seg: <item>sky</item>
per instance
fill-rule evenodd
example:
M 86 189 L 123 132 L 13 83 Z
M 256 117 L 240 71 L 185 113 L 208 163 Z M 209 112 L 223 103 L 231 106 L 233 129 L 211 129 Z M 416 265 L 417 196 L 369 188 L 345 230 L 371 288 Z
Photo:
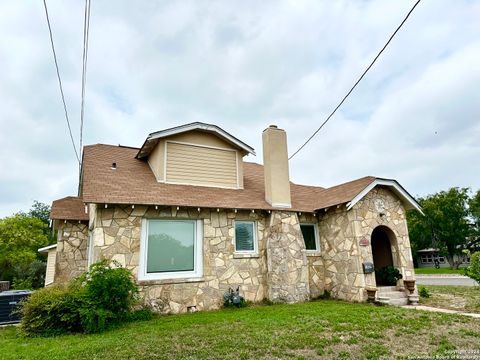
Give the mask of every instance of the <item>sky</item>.
M 118 1 L 92 0 L 84 130 L 84 144 L 106 143 L 139 147 L 150 132 L 195 121 L 216 124 L 256 149 L 257 156 L 247 156 L 246 161 L 263 163 L 261 131 L 272 123 L 286 130 L 290 155 L 313 133 L 348 91 L 413 5 L 414 1 L 309 1 Z M 293 182 L 327 187 L 368 175 L 397 179 L 413 196 L 423 196 L 456 186 L 480 189 L 480 1 L 423 0 L 384 53 L 345 103 L 318 135 L 290 162 L 290 177 Z M 34 200 L 49 203 L 58 198 L 77 194 L 78 167 L 64 117 L 42 1 L 2 0 L 0 6 L 0 218 L 29 208 Z M 73 133 L 77 146 L 79 141 L 84 2 L 76 0 L 48 0 L 47 4 Z

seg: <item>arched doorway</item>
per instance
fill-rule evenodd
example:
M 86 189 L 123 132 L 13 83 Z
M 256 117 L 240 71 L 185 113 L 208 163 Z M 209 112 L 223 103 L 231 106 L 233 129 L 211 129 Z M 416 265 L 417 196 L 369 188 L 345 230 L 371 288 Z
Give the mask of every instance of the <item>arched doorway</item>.
M 373 259 L 374 267 L 376 270 L 387 266 L 394 266 L 393 258 L 392 253 L 392 240 L 394 240 L 394 235 L 392 231 L 388 228 L 384 226 L 379 226 L 373 230 L 371 237 L 371 244 Z M 376 282 L 377 286 L 387 285 L 389 284 L 385 284 L 383 280 L 377 276 L 376 272 Z

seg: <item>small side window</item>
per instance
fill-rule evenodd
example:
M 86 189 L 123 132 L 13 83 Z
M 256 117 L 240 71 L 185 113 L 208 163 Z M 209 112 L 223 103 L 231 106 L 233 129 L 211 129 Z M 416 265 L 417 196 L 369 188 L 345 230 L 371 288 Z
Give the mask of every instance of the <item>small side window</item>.
M 308 252 L 317 252 L 320 250 L 318 237 L 317 226 L 314 224 L 300 224 L 300 226 L 303 237 L 305 243 L 305 247 Z
M 257 253 L 256 225 L 254 221 L 235 221 L 235 252 L 240 253 Z

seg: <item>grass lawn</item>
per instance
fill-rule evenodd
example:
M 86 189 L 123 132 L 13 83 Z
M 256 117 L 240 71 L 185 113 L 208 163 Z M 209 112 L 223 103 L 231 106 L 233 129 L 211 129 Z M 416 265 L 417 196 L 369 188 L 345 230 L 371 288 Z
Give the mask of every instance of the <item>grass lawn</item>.
M 415 268 L 415 273 L 418 274 L 458 274 L 463 275 L 463 269 L 459 269 L 441 268 L 438 269 L 434 268 Z
M 421 304 L 437 307 L 447 308 L 449 309 L 480 313 L 480 287 L 464 286 L 434 285 L 418 285 L 419 289 L 422 287 L 426 288 L 430 294 L 430 298 L 421 298 Z
M 368 304 L 353 304 L 329 300 L 301 304 L 263 306 L 179 315 L 161 316 L 149 321 L 130 323 L 102 334 L 84 335 L 68 335 L 52 338 L 22 338 L 17 333 L 17 328 L 12 327 L 0 329 L 0 356 L 3 360 L 14 359 L 241 359 L 386 359 L 404 358 L 409 355 L 444 354 L 453 350 L 477 350 L 480 342 L 480 320 L 456 315 L 433 313 L 390 307 L 380 307 Z

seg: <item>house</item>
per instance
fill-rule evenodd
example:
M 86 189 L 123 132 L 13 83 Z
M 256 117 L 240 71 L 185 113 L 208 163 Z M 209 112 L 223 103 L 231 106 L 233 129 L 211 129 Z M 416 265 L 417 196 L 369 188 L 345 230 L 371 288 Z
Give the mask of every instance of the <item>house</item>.
M 368 269 L 368 262 L 376 268 L 392 265 L 399 269 L 405 279 L 415 279 L 406 221 L 406 209 L 421 209 L 411 195 L 395 180 L 366 177 L 329 188 L 294 184 L 289 179 L 286 132 L 273 125 L 263 131 L 263 165 L 243 161 L 246 154 L 254 154 L 253 148 L 217 126 L 197 122 L 149 134 L 140 148 L 99 144 L 84 147 L 79 197 L 67 197 L 53 202 L 51 216 L 58 239 L 54 258 L 54 283 L 62 283 L 86 270 L 89 265 L 103 258 L 111 259 L 131 270 L 138 284 L 143 301 L 161 312 L 174 313 L 221 307 L 224 292 L 238 285 L 243 296 L 250 301 L 270 300 L 292 303 L 317 297 L 327 290 L 336 298 L 359 302 L 367 300 L 366 288 L 382 285 Z M 397 289 L 403 290 L 401 280 Z
M 447 268 L 451 267 L 447 260 L 445 256 L 441 255 L 438 248 L 425 248 L 417 251 L 417 263 L 419 268 L 431 268 L 435 267 L 435 260 L 437 260 L 439 268 Z M 466 254 L 453 254 L 453 261 L 461 267 L 467 267 L 470 263 L 470 257 Z

